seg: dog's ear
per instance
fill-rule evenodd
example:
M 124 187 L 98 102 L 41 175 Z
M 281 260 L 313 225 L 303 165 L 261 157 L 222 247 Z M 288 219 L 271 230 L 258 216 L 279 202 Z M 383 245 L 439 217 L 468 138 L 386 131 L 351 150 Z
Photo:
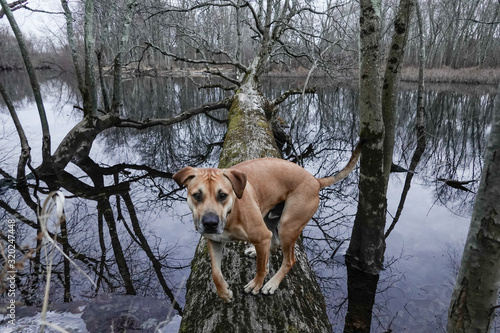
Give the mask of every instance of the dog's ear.
M 228 169 L 224 171 L 224 175 L 228 178 L 237 197 L 239 200 L 243 196 L 243 192 L 245 188 L 247 182 L 247 178 L 246 173 L 231 169 Z
M 180 187 L 184 186 L 189 179 L 195 176 L 196 170 L 189 166 L 180 170 L 172 176 L 172 178 L 179 186 Z

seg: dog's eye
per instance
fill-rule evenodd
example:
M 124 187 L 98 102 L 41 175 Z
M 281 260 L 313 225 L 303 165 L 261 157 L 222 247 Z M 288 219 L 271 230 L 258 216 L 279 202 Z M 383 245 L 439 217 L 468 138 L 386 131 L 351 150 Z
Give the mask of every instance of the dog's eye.
M 193 194 L 192 195 L 192 196 L 197 202 L 201 202 L 202 200 L 202 194 L 201 192 L 197 192 Z
M 223 192 L 219 192 L 218 196 L 218 200 L 222 202 L 223 201 L 227 198 L 228 195 L 227 194 Z

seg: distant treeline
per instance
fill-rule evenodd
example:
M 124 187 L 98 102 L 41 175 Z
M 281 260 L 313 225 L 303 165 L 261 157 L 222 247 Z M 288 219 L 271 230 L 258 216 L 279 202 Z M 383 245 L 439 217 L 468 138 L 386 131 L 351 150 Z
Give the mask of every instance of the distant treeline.
M 248 12 L 220 1 L 220 5 L 208 6 L 202 11 L 177 9 L 182 7 L 182 1 L 171 1 L 167 4 L 156 0 L 136 2 L 134 17 L 126 47 L 126 66 L 137 71 L 153 70 L 203 69 L 205 65 L 198 64 L 199 60 L 213 59 L 213 63 L 234 62 L 246 63 L 253 58 L 255 51 L 255 32 L 248 28 L 248 22 L 253 19 Z M 497 0 L 419 0 L 418 4 L 422 14 L 427 68 L 500 68 L 500 6 Z M 347 71 L 358 67 L 359 14 L 357 1 L 346 2 L 326 1 L 328 8 L 311 7 L 310 19 L 297 20 L 281 35 L 282 47 L 273 51 L 273 59 L 268 70 L 275 73 L 288 73 L 292 75 L 307 75 L 308 69 L 314 65 L 318 70 L 315 74 Z M 123 1 L 102 0 L 95 3 L 95 46 L 103 68 L 111 68 L 120 42 L 118 28 L 123 17 Z M 27 38 L 34 64 L 37 68 L 73 71 L 70 52 L 64 38 L 52 38 L 45 39 Z M 0 70 L 16 70 L 24 67 L 16 42 L 9 29 L 4 28 L 0 30 Z M 382 6 L 382 46 L 380 52 L 385 56 L 392 36 L 393 22 L 398 2 L 394 0 L 384 0 Z M 408 67 L 418 67 L 419 33 L 416 16 L 414 11 L 404 65 Z M 82 49 L 84 32 L 83 4 L 75 4 L 76 9 L 73 14 L 77 47 Z

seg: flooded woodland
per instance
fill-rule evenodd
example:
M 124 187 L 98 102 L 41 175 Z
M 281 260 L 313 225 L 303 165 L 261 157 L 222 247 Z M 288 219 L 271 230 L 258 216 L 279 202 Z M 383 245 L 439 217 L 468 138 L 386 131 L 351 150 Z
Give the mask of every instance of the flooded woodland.
M 372 1 L 248 0 L 42 1 L 32 5 L 26 0 L 0 1 L 0 332 L 71 332 L 240 333 L 299 332 L 303 333 L 440 332 L 498 331 L 498 295 L 500 283 L 500 169 L 499 2 L 492 0 L 394 0 Z M 203 172 L 184 167 L 215 168 L 222 181 L 206 179 L 213 194 L 187 190 Z M 264 157 L 278 159 L 251 163 L 234 167 L 241 162 Z M 292 162 L 307 170 L 319 183 Z
M 185 165 L 204 167 L 217 166 L 226 129 L 227 111 L 215 111 L 169 127 L 141 130 L 116 128 L 99 135 L 93 143 L 89 156 L 102 170 L 102 192 L 87 193 L 84 188 L 67 194 L 65 206 L 67 235 L 74 261 L 97 283 L 93 285 L 74 267 L 64 272 L 64 257 L 54 253 L 50 302 L 63 302 L 66 296 L 72 301 L 83 300 L 101 293 L 126 293 L 112 247 L 106 214 L 110 214 L 116 228 L 116 234 L 130 272 L 133 288 L 137 294 L 165 298 L 165 287 L 183 307 L 186 284 L 195 247 L 200 237 L 194 229 L 184 193 L 169 177 Z M 452 289 L 469 225 L 474 198 L 481 172 L 486 137 L 489 131 L 495 89 L 487 86 L 431 85 L 425 91 L 427 145 L 409 189 L 405 191 L 406 172 L 397 168 L 391 173 L 388 194 L 387 230 L 392 222 L 396 223 L 386 239 L 387 249 L 377 292 L 373 319 L 375 332 L 387 329 L 427 332 L 443 330 Z M 348 83 L 333 86 L 318 78 L 316 94 L 296 97 L 281 105 L 278 112 L 288 138 L 282 149 L 283 157 L 301 165 L 318 178 L 339 170 L 349 157 L 358 134 L 357 89 Z M 358 197 L 357 170 L 341 183 L 321 191 L 320 209 L 303 232 L 303 244 L 326 301 L 327 312 L 335 331 L 342 331 L 346 308 L 346 272 L 344 257 L 349 240 Z M 138 119 L 173 117 L 173 111 L 223 99 L 224 93 L 198 89 L 190 78 L 144 77 L 124 81 L 124 117 Z M 73 78 L 44 72 L 41 84 L 46 103 L 53 144 L 57 144 L 79 120 L 78 96 Z M 416 92 L 414 84 L 403 84 L 398 97 L 399 112 L 394 157 L 394 165 L 407 169 L 415 147 L 414 132 Z M 16 217 L 16 241 L 19 246 L 36 247 L 35 218 L 25 206 L 14 184 L 5 177 L 1 184 L 2 231 L 9 219 Z M 36 110 L 26 76 L 17 74 L 2 75 L 2 80 L 9 90 L 34 152 L 38 152 L 41 132 Z M 32 260 L 26 260 L 18 276 L 19 299 L 26 304 L 36 305 L 42 299 L 45 275 L 40 273 L 49 258 L 40 255 L 41 268 L 37 268 Z M 13 174 L 17 166 L 19 143 L 13 124 L 2 103 L 1 114 L 1 170 L 8 175 Z M 300 79 L 269 79 L 262 88 L 271 99 L 302 83 Z M 76 167 L 66 168 L 68 174 L 84 184 L 92 184 L 88 174 Z M 29 175 L 31 191 L 36 191 L 42 199 L 49 190 Z M 456 188 L 439 179 L 473 181 L 462 188 Z M 33 154 L 31 164 L 41 163 L 41 155 Z M 155 260 L 161 263 L 160 271 L 155 270 Z M 69 274 L 70 288 L 66 284 L 65 274 Z M 158 279 L 159 274 L 163 275 L 165 286 Z M 105 206 L 99 198 L 106 198 Z

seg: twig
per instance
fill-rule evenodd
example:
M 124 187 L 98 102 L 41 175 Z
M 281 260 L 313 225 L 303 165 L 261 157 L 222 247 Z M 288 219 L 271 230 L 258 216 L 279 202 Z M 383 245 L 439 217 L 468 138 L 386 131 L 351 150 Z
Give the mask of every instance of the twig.
M 54 257 L 54 249 L 56 249 L 75 266 L 78 271 L 88 278 L 91 283 L 95 286 L 94 281 L 72 260 L 64 252 L 56 243 L 54 239 L 57 235 L 57 232 L 54 233 L 54 238 L 49 234 L 47 226 L 50 215 L 55 208 L 58 221 L 57 226 L 59 226 L 64 219 L 65 221 L 64 206 L 65 199 L 62 192 L 58 191 L 55 191 L 50 193 L 44 201 L 42 208 L 38 215 L 39 215 L 40 226 L 43 238 L 53 245 L 49 253 L 47 246 L 44 246 L 45 255 L 49 260 L 47 267 L 47 272 L 46 283 L 41 315 L 42 324 L 40 328 L 40 333 L 43 333 L 46 323 L 46 315 L 48 306 L 53 259 Z

